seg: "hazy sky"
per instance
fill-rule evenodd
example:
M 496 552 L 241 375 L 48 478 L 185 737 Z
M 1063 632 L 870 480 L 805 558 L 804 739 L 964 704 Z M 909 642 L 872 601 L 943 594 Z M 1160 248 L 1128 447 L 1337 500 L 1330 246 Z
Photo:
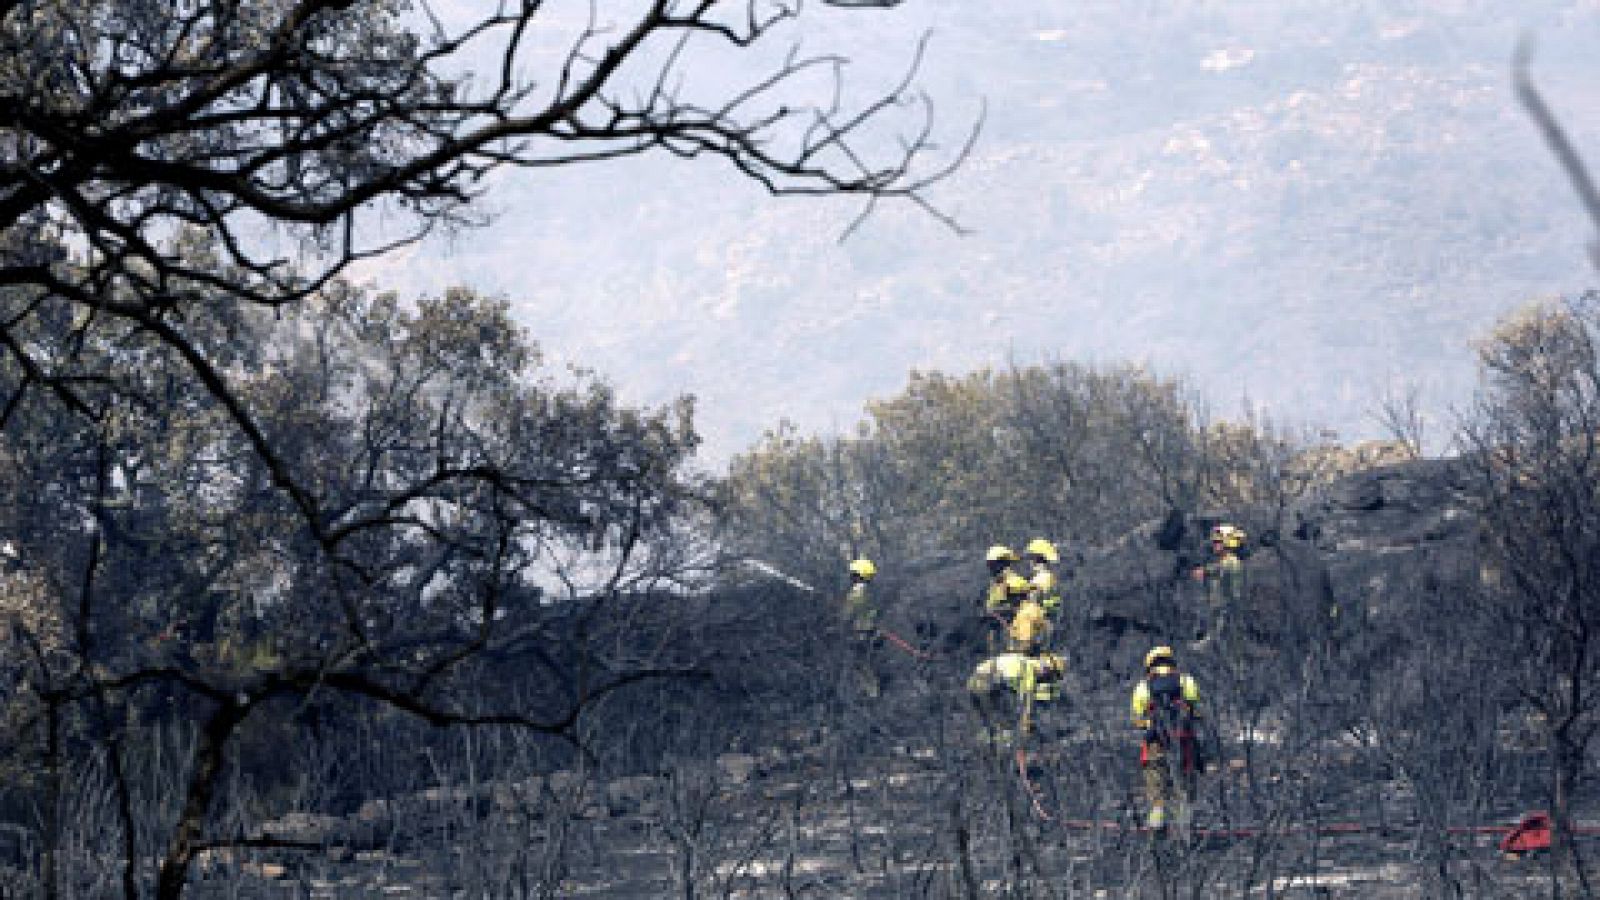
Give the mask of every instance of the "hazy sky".
M 952 371 L 1059 357 L 1107 363 L 1131 360 L 1190 377 L 1220 415 L 1237 415 L 1245 398 L 1280 418 L 1332 426 L 1348 438 L 1376 432 L 1367 417 L 1384 385 L 1416 383 L 1437 408 L 1460 402 L 1471 388 L 1471 341 L 1498 315 L 1532 297 L 1584 289 L 1594 281 L 1583 251 L 1593 232 L 1509 91 L 1509 57 L 1520 33 L 1537 38 L 1536 74 L 1582 144 L 1600 151 L 1600 3 L 1415 3 L 1009 3 L 1002 7 L 910 0 L 899 11 L 842 13 L 808 5 L 808 24 L 785 35 L 812 50 L 848 53 L 862 90 L 889 83 L 928 36 L 921 84 L 935 104 L 940 137 L 953 144 L 986 108 L 978 152 L 932 196 L 972 231 L 959 237 L 915 209 L 883 209 L 845 243 L 837 240 L 858 209 L 837 201 L 769 198 L 715 160 L 657 159 L 499 175 L 486 199 L 494 224 L 407 250 L 364 270 L 384 286 L 423 292 L 462 282 L 506 296 L 551 357 L 597 368 L 633 399 L 654 403 L 679 392 L 695 392 L 713 465 L 785 417 L 821 431 L 850 427 L 867 399 L 898 391 L 912 367 Z M 737 59 L 717 59 L 693 73 L 706 86 L 750 78 Z

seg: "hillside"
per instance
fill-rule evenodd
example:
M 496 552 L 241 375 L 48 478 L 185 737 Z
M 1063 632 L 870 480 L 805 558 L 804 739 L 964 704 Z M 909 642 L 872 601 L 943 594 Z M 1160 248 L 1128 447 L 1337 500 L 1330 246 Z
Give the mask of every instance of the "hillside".
M 432 895 L 483 890 L 495 896 L 986 896 L 1008 889 L 1034 896 L 1157 896 L 1180 890 L 1227 898 L 1265 889 L 1291 896 L 1412 899 L 1448 883 L 1472 896 L 1533 897 L 1550 890 L 1540 863 L 1499 860 L 1494 843 L 1522 813 L 1541 804 L 1542 784 L 1527 777 L 1540 755 L 1515 721 L 1497 733 L 1456 732 L 1456 746 L 1433 744 L 1434 727 L 1395 700 L 1413 685 L 1389 681 L 1415 620 L 1417 577 L 1461 568 L 1476 536 L 1459 463 L 1428 460 L 1362 470 L 1308 494 L 1287 514 L 1294 527 L 1255 550 L 1246 657 L 1232 662 L 1189 646 L 1193 597 L 1172 576 L 1195 548 L 1194 522 L 1142 529 L 1087 552 L 1067 594 L 1083 615 L 1069 618 L 1072 670 L 1064 700 L 1042 712 L 1024 777 L 1009 750 L 996 754 L 981 743 L 961 685 L 978 652 L 959 626 L 980 572 L 968 563 L 936 570 L 904 594 L 891 625 L 921 645 L 922 658 L 894 650 L 885 695 L 861 697 L 823 639 L 801 659 L 771 657 L 774 641 L 752 639 L 743 606 L 708 610 L 708 641 L 759 651 L 724 674 L 699 730 L 652 766 L 619 769 L 579 764 L 478 778 L 470 768 L 416 793 L 370 798 L 348 815 L 292 814 L 266 826 L 266 833 L 327 848 L 321 853 L 241 850 L 210 870 L 226 889 L 298 884 L 307 896 Z M 1201 683 L 1219 735 L 1222 769 L 1204 781 L 1193 844 L 1152 841 L 1136 824 L 1140 810 L 1124 703 L 1141 654 L 1154 641 L 1173 641 Z M 789 606 L 777 623 L 787 655 L 801 652 L 788 623 L 806 621 L 807 609 Z M 1342 608 L 1342 623 L 1321 619 L 1331 601 Z M 1600 811 L 1591 787 L 1580 806 Z
M 930 1 L 881 15 L 818 10 L 795 35 L 808 50 L 849 53 L 852 85 L 884 84 L 913 58 L 918 37 L 929 35 L 920 81 L 934 105 L 939 141 L 951 148 L 983 109 L 983 131 L 971 159 L 931 197 L 972 232 L 960 238 L 914 208 L 880 207 L 850 239 L 838 241 L 858 208 L 840 202 L 774 201 L 715 172 L 653 159 L 621 163 L 607 180 L 586 173 L 501 181 L 488 197 L 499 218 L 487 229 L 385 261 L 371 271 L 385 280 L 428 288 L 465 280 L 512 296 L 523 320 L 557 357 L 605 368 L 630 395 L 658 401 L 681 390 L 699 394 L 712 460 L 734 453 L 780 417 L 822 430 L 851 424 L 863 399 L 897 390 L 909 368 L 955 371 L 1017 359 L 1143 360 L 1163 371 L 1190 373 L 1220 413 L 1233 414 L 1245 398 L 1279 416 L 1361 436 L 1374 430 L 1367 416 L 1387 383 L 1417 383 L 1437 414 L 1471 388 L 1471 343 L 1496 316 L 1532 297 L 1580 291 L 1591 283 L 1582 246 L 1591 228 L 1508 90 L 1511 47 L 1526 30 L 1538 39 L 1534 73 L 1583 146 L 1600 147 L 1591 36 L 1600 12 L 1580 2 L 1428 4 L 1409 10 L 1321 4 L 1009 4 L 1001 11 Z M 712 63 L 709 76 L 748 77 Z
M 1530 71 L 1583 148 L 1600 145 L 1593 122 L 1597 0 L 1359 6 L 1117 2 L 1043 4 L 705 2 L 86 4 L 47 0 L 0 11 L 3 204 L 0 266 L 0 897 L 103 898 L 742 896 L 1589 896 L 1600 796 L 1592 775 L 1600 716 L 1600 306 L 1582 251 L 1593 230 L 1505 86 L 1510 48 L 1528 29 L 1542 37 Z M 1520 819 L 1550 822 L 1548 845 L 1513 863 L 1492 845 Z M 1397 441 L 1353 439 L 1385 381 L 1404 391 L 1385 408 Z M 1460 422 L 1438 422 L 1440 404 L 1466 396 Z

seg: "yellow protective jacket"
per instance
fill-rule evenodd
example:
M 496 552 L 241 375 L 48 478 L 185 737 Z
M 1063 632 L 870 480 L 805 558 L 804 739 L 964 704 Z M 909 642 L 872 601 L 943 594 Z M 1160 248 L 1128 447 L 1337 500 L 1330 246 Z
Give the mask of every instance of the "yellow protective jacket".
M 855 583 L 848 591 L 842 603 L 843 613 L 852 628 L 857 631 L 871 631 L 876 629 L 878 617 L 878 610 L 864 583 Z
M 1244 587 L 1244 571 L 1242 562 L 1237 555 L 1230 551 L 1203 567 L 1208 599 L 1214 605 L 1222 605 L 1236 607 L 1243 601 Z
M 1065 672 L 1065 660 L 1053 652 L 1032 657 L 1017 652 L 1007 652 L 981 662 L 970 677 L 967 684 L 969 691 L 980 694 L 988 692 L 1003 684 L 1025 697 L 1031 695 L 1035 701 L 1049 701 L 1058 697 L 1058 685 Z
M 1020 598 L 1013 590 L 1009 588 L 1007 582 L 1017 577 L 1013 569 L 1007 568 L 1002 573 L 991 580 L 985 595 L 985 610 L 989 612 L 997 612 L 1015 608 Z
M 985 594 L 985 610 L 992 611 L 1003 609 L 1007 604 L 1007 594 L 1003 582 L 991 582 Z
M 1151 724 L 1149 713 L 1152 699 L 1148 678 L 1176 673 L 1176 668 L 1168 666 L 1157 666 L 1150 671 L 1149 677 L 1138 682 L 1133 692 L 1130 704 L 1131 722 L 1133 726 L 1141 730 L 1149 728 Z M 1198 715 L 1200 694 L 1196 680 L 1191 675 L 1184 673 L 1179 676 L 1182 697 Z
M 1030 596 L 1018 608 L 1012 619 L 1008 631 L 1009 638 L 1018 649 L 1041 643 L 1048 631 L 1048 625 L 1043 607 Z

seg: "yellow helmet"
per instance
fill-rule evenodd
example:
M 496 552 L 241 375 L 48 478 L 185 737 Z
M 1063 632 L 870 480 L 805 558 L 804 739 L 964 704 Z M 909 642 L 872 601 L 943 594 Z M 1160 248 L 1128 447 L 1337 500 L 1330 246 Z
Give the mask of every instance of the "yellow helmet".
M 1243 529 L 1231 524 L 1223 523 L 1214 526 L 1210 531 L 1210 541 L 1221 545 L 1228 549 L 1239 549 L 1245 541 L 1247 536 Z
M 1023 595 L 1027 594 L 1031 591 L 1032 587 L 1029 581 L 1021 576 L 1013 573 L 1007 575 L 1004 581 L 1005 590 L 1007 594 L 1019 595 Z
M 853 560 L 848 567 L 850 573 L 865 581 L 871 580 L 876 575 L 877 569 L 873 562 L 864 558 Z
M 1157 662 L 1164 659 L 1170 664 L 1175 662 L 1175 656 L 1171 647 L 1163 645 L 1152 648 L 1144 657 L 1144 667 L 1147 669 L 1151 668 Z
M 1052 542 L 1042 538 L 1035 538 L 1028 543 L 1025 549 L 1026 556 L 1038 556 L 1050 563 L 1055 563 L 1059 561 L 1059 555 L 1055 546 Z
M 1002 561 L 1013 562 L 1018 560 L 1018 556 L 1010 547 L 1003 545 L 992 545 L 987 552 L 986 557 L 987 562 L 998 562 Z

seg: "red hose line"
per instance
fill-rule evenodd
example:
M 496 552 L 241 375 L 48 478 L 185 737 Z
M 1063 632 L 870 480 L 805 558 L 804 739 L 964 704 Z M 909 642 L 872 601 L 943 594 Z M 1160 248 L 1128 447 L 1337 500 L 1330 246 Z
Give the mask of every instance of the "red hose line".
M 879 633 L 914 657 L 921 660 L 931 660 L 939 658 L 936 654 L 927 653 L 918 649 L 905 640 L 888 629 L 878 628 Z
M 1019 775 L 1029 795 L 1035 813 L 1041 820 L 1049 822 L 1054 820 L 1044 808 L 1041 795 L 1029 776 L 1027 770 L 1027 762 L 1026 751 L 1020 747 L 1016 750 L 1015 757 Z
M 1194 835 L 1204 837 L 1250 838 L 1272 833 L 1280 835 L 1301 834 L 1336 835 L 1395 832 L 1413 830 L 1418 826 L 1383 826 L 1348 822 L 1313 826 L 1298 826 L 1276 829 L 1259 826 L 1242 826 L 1235 828 L 1198 828 L 1191 830 Z M 1109 820 L 1062 819 L 1055 822 L 1063 829 L 1090 831 L 1094 830 L 1146 832 L 1152 830 L 1143 826 L 1130 826 L 1125 823 Z M 1503 835 L 1516 830 L 1516 825 L 1477 825 L 1473 826 L 1450 826 L 1443 829 L 1450 834 Z M 1600 825 L 1573 826 L 1572 833 L 1579 836 L 1600 836 Z

